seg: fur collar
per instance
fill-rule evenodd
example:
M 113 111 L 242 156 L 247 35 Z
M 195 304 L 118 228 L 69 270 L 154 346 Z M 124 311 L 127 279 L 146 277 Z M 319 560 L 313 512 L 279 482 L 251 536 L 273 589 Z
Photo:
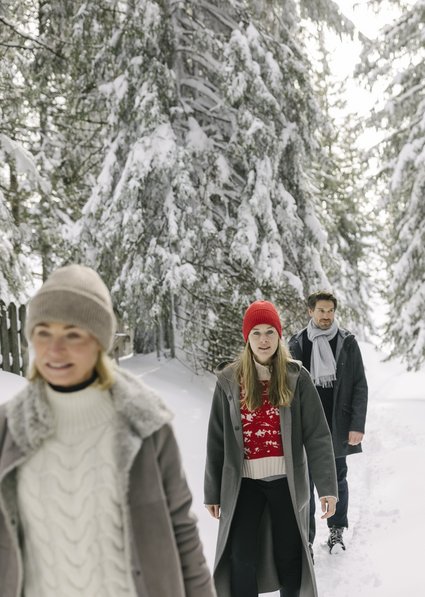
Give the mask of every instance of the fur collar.
M 121 368 L 117 368 L 115 375 L 116 380 L 110 391 L 113 402 L 120 420 L 120 425 L 142 439 L 151 435 L 165 424 L 171 421 L 172 415 L 160 397 L 150 387 L 146 385 L 138 378 Z M 30 383 L 11 400 L 6 405 L 9 430 L 15 443 L 24 455 L 36 450 L 54 432 L 54 420 L 52 411 L 48 403 L 43 380 L 37 380 Z

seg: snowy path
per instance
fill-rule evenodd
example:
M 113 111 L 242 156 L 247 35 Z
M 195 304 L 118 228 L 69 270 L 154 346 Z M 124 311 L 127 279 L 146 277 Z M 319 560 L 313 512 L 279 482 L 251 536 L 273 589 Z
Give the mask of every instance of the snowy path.
M 424 597 L 425 583 L 422 571 L 424 554 L 423 543 L 425 524 L 422 512 L 425 487 L 425 369 L 417 373 L 407 373 L 397 360 L 382 364 L 380 354 L 367 344 L 361 344 L 370 390 L 370 400 L 364 453 L 348 458 L 350 490 L 349 528 L 346 534 L 347 552 L 330 556 L 324 545 L 327 535 L 327 526 L 322 520 L 317 523 L 318 531 L 315 547 L 316 572 L 320 597 Z M 194 498 L 194 509 L 198 516 L 201 535 L 210 567 L 213 563 L 217 525 L 203 507 L 203 474 L 205 455 L 206 432 L 211 398 L 215 382 L 213 375 L 196 376 L 177 361 L 157 360 L 153 355 L 143 356 L 139 355 L 122 361 L 121 365 L 141 377 L 161 394 L 175 414 L 174 424 L 182 453 L 185 467 Z M 0 371 L 0 402 L 9 398 L 25 380 Z M 269 597 L 278 597 L 276 592 Z
M 364 453 L 348 458 L 350 490 L 350 527 L 346 533 L 347 552 L 330 556 L 325 547 L 327 528 L 324 521 L 318 521 L 318 531 L 315 546 L 316 572 L 320 597 L 423 597 L 425 593 L 425 582 L 422 577 L 424 520 L 421 515 L 422 491 L 425 487 L 424 471 L 425 445 L 425 372 L 409 373 L 396 361 L 382 363 L 380 354 L 367 344 L 361 344 L 370 390 L 370 402 Z M 177 361 L 157 361 L 154 356 L 135 356 L 122 362 L 123 366 L 142 376 L 144 380 L 158 390 L 175 413 L 175 425 L 190 485 L 194 495 L 194 508 L 199 518 L 200 529 L 208 562 L 213 563 L 216 534 L 216 522 L 207 515 L 202 503 L 203 470 L 205 454 L 205 437 L 210 403 L 215 381 L 212 375 L 201 377 L 194 375 Z

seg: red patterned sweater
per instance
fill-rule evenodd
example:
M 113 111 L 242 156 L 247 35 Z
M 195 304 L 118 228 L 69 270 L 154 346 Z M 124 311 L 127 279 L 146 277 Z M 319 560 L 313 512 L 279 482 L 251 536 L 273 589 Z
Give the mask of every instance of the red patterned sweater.
M 244 448 L 244 455 L 243 476 L 258 479 L 285 474 L 285 466 L 280 421 L 279 408 L 272 406 L 269 400 L 269 380 L 260 380 L 263 387 L 262 396 L 262 406 L 254 411 L 250 411 L 243 404 L 243 390 L 241 386 L 241 414 Z
M 244 446 L 244 458 L 249 460 L 273 456 L 283 456 L 283 450 L 280 426 L 280 419 L 279 408 L 272 405 L 269 400 L 269 381 L 261 381 L 263 388 L 262 395 L 263 405 L 254 411 L 248 410 L 243 404 L 243 391 L 241 390 L 241 412 Z

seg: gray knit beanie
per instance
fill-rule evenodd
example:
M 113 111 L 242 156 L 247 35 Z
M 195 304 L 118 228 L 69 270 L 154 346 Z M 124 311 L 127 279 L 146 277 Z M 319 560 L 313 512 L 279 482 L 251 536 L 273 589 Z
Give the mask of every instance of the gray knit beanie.
M 111 348 L 116 326 L 116 321 L 109 291 L 100 277 L 93 269 L 80 265 L 74 264 L 57 269 L 51 274 L 29 303 L 25 331 L 26 336 L 29 340 L 36 324 L 59 322 L 78 326 L 90 332 L 99 342 L 101 346 L 106 352 Z

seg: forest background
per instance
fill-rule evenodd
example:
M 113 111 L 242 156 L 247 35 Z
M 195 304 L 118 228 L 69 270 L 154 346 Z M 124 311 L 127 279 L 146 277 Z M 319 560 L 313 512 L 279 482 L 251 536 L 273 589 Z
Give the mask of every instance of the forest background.
M 380 336 L 391 356 L 400 355 L 410 368 L 418 368 L 425 358 L 425 213 L 425 0 L 358 1 L 385 24 L 376 36 L 367 36 L 348 18 L 355 2 L 324 0 L 114 0 L 50 2 L 46 0 L 0 0 L 0 299 L 24 303 L 38 274 L 42 280 L 58 265 L 78 261 L 96 268 L 111 289 L 119 318 L 134 330 L 136 352 L 158 351 L 179 357 L 196 370 L 212 370 L 220 361 L 231 358 L 240 345 L 240 321 L 244 308 L 257 297 L 274 300 L 283 315 L 286 336 L 306 322 L 305 296 L 319 288 L 332 288 L 338 298 L 341 322 L 363 338 L 376 332 L 375 304 L 379 302 L 387 313 Z M 335 70 L 335 47 L 348 48 L 352 42 L 362 47 L 355 69 L 345 78 Z M 355 100 L 354 89 L 361 89 L 372 100 L 366 112 Z

